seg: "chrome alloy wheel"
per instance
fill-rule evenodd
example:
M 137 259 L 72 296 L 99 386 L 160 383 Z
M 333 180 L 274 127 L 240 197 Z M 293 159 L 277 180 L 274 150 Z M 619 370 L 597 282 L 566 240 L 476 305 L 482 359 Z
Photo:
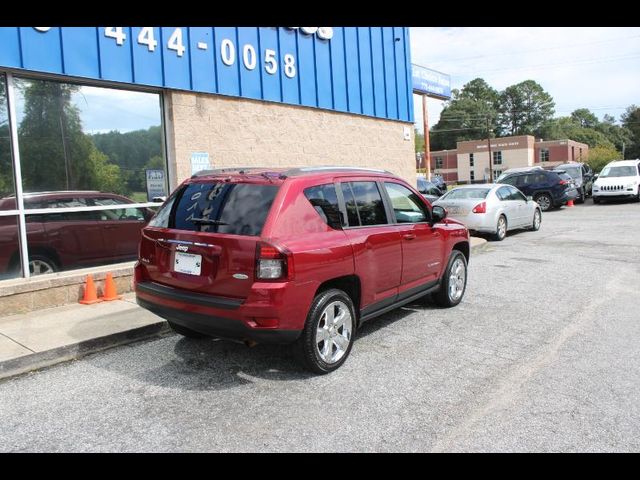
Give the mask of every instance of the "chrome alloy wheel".
M 449 299 L 454 302 L 460 299 L 464 292 L 466 279 L 466 268 L 464 262 L 461 258 L 457 258 L 451 267 L 449 279 Z
M 535 210 L 533 222 L 533 229 L 537 231 L 540 227 L 541 223 L 541 215 L 539 211 L 537 210 Z
M 551 207 L 551 199 L 546 195 L 540 195 L 536 200 L 536 201 L 542 210 L 542 211 L 546 211 L 550 209 Z
M 317 351 L 322 360 L 328 364 L 332 364 L 338 362 L 346 353 L 350 345 L 353 328 L 353 320 L 350 310 L 346 304 L 341 301 L 334 301 L 327 305 L 321 314 L 316 333 L 315 343 Z
M 30 275 L 38 275 L 43 274 L 54 273 L 55 271 L 53 266 L 45 261 L 39 260 L 30 260 L 29 265 Z
M 501 216 L 498 221 L 497 230 L 498 237 L 501 239 L 505 238 L 506 234 L 507 225 L 506 223 L 506 219 L 502 216 Z

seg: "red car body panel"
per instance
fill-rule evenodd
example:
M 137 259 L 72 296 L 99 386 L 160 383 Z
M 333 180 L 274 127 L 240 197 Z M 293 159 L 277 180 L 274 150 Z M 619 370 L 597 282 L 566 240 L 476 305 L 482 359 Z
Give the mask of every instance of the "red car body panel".
M 360 287 L 360 299 L 355 308 L 361 312 L 385 302 L 389 303 L 400 294 L 425 285 L 437 285 L 455 244 L 464 244 L 468 255 L 469 238 L 467 229 L 460 223 L 447 219 L 437 224 L 395 224 L 334 229 L 327 225 L 304 195 L 304 190 L 312 186 L 350 181 L 386 181 L 398 183 L 412 191 L 431 210 L 429 203 L 409 184 L 388 173 L 373 173 L 343 174 L 333 171 L 270 179 L 255 175 L 213 175 L 182 182 L 207 181 L 247 182 L 280 185 L 272 204 L 259 237 L 178 230 L 150 226 L 144 227 L 140 249 L 140 259 L 136 265 L 134 284 L 139 304 L 169 319 L 203 332 L 209 322 L 237 322 L 239 329 L 228 336 L 240 339 L 267 338 L 257 335 L 257 331 L 291 332 L 286 341 L 294 340 L 304 327 L 311 304 L 322 283 L 339 279 L 357 279 Z M 256 246 L 261 242 L 278 248 L 286 254 L 294 277 L 281 281 L 262 281 L 256 278 Z M 202 255 L 201 275 L 182 274 L 171 270 L 179 242 L 188 242 L 188 252 Z M 195 315 L 198 324 L 191 324 L 189 315 Z M 248 276 L 245 280 L 238 280 L 233 274 Z M 195 243 L 210 245 L 200 248 Z
M 101 220 L 100 211 L 85 211 L 72 214 L 75 219 L 65 219 L 61 213 L 26 215 L 27 242 L 30 254 L 41 254 L 51 257 L 61 270 L 84 266 L 130 260 L 136 256 L 141 230 L 147 220 L 119 219 Z M 122 204 L 123 209 L 134 202 L 126 197 L 115 194 L 86 191 L 71 191 L 69 192 L 50 192 L 25 195 L 25 208 L 41 208 L 49 202 L 63 201 L 67 199 L 82 199 L 89 206 L 94 206 L 93 199 L 108 199 Z M 17 217 L 0 217 L 0 272 L 6 272 L 11 268 L 16 268 L 19 251 Z M 11 206 L 16 202 L 12 199 L 3 199 L 3 202 L 11 201 Z M 1 204 L 0 209 L 5 209 L 5 205 Z M 147 218 L 151 216 L 149 210 Z

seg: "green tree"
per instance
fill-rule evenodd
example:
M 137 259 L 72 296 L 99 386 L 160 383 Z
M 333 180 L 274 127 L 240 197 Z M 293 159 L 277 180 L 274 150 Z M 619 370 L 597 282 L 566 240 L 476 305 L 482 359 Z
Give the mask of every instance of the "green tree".
M 598 172 L 608 163 L 615 160 L 619 160 L 621 158 L 621 154 L 617 150 L 611 146 L 598 146 L 589 149 L 588 161 L 587 162 L 595 172 Z
M 590 110 L 585 108 L 580 108 L 571 113 L 571 118 L 578 123 L 581 127 L 586 128 L 592 128 L 596 127 L 599 123 L 598 119 Z
M 629 130 L 630 143 L 629 145 L 625 144 L 625 158 L 630 159 L 640 158 L 640 107 L 631 104 L 626 110 L 624 114 L 622 114 L 621 118 L 623 126 Z
M 499 114 L 499 122 L 502 135 L 533 135 L 548 121 L 553 117 L 555 103 L 552 97 L 536 82 L 532 80 L 527 80 L 517 84 L 507 87 L 499 96 L 498 108 Z
M 452 94 L 452 99 L 448 101 L 440 116 L 438 123 L 431 130 L 430 141 L 432 150 L 455 149 L 457 141 L 472 140 L 486 137 L 486 119 L 489 118 L 489 128 L 491 137 L 498 133 L 497 116 L 498 92 L 490 86 L 482 78 L 476 78 L 463 86 L 461 90 L 453 89 Z
M 537 134 L 540 138 L 556 140 L 565 139 L 569 139 L 588 144 L 590 148 L 601 146 L 611 148 L 615 148 L 614 143 L 609 140 L 605 134 L 593 128 L 582 127 L 578 120 L 570 116 L 571 117 L 561 117 L 547 121 L 542 127 L 538 129 Z
M 6 94 L 4 80 L 0 75 L 0 198 L 14 194 L 13 181 L 13 173 L 10 143 L 10 133 L 8 121 Z
M 110 165 L 108 157 L 98 152 L 90 137 L 83 132 L 79 109 L 71 101 L 72 94 L 78 90 L 78 86 L 55 82 L 36 80 L 24 80 L 16 83 L 24 98 L 24 115 L 18 129 L 20 146 L 22 175 L 25 191 L 84 189 L 92 189 L 122 192 L 122 184 L 117 166 Z

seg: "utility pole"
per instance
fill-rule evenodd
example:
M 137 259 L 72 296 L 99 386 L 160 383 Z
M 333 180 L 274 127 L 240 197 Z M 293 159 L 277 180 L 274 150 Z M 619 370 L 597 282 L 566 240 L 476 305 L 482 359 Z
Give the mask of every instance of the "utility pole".
M 493 177 L 492 158 L 492 154 L 490 142 L 489 118 L 487 115 L 486 119 L 487 137 L 488 150 L 489 162 L 489 178 L 490 182 L 488 183 L 493 183 L 494 181 Z
M 622 145 L 622 160 L 625 160 L 625 144 L 623 140 Z
M 426 176 L 428 181 L 431 181 L 430 150 L 429 126 L 428 123 L 427 97 L 428 96 L 422 94 L 423 104 L 423 117 L 424 139 L 425 156 L 426 166 Z

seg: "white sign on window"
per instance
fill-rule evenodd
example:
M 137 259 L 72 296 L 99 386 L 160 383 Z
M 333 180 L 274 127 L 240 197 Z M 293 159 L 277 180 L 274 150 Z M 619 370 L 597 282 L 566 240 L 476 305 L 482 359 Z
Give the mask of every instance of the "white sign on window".
M 165 174 L 163 170 L 148 169 L 146 172 L 147 196 L 147 200 L 150 202 L 154 201 L 154 198 L 158 199 L 166 197 L 165 180 Z
M 206 170 L 211 168 L 208 152 L 192 152 L 191 157 L 191 176 L 202 170 Z

